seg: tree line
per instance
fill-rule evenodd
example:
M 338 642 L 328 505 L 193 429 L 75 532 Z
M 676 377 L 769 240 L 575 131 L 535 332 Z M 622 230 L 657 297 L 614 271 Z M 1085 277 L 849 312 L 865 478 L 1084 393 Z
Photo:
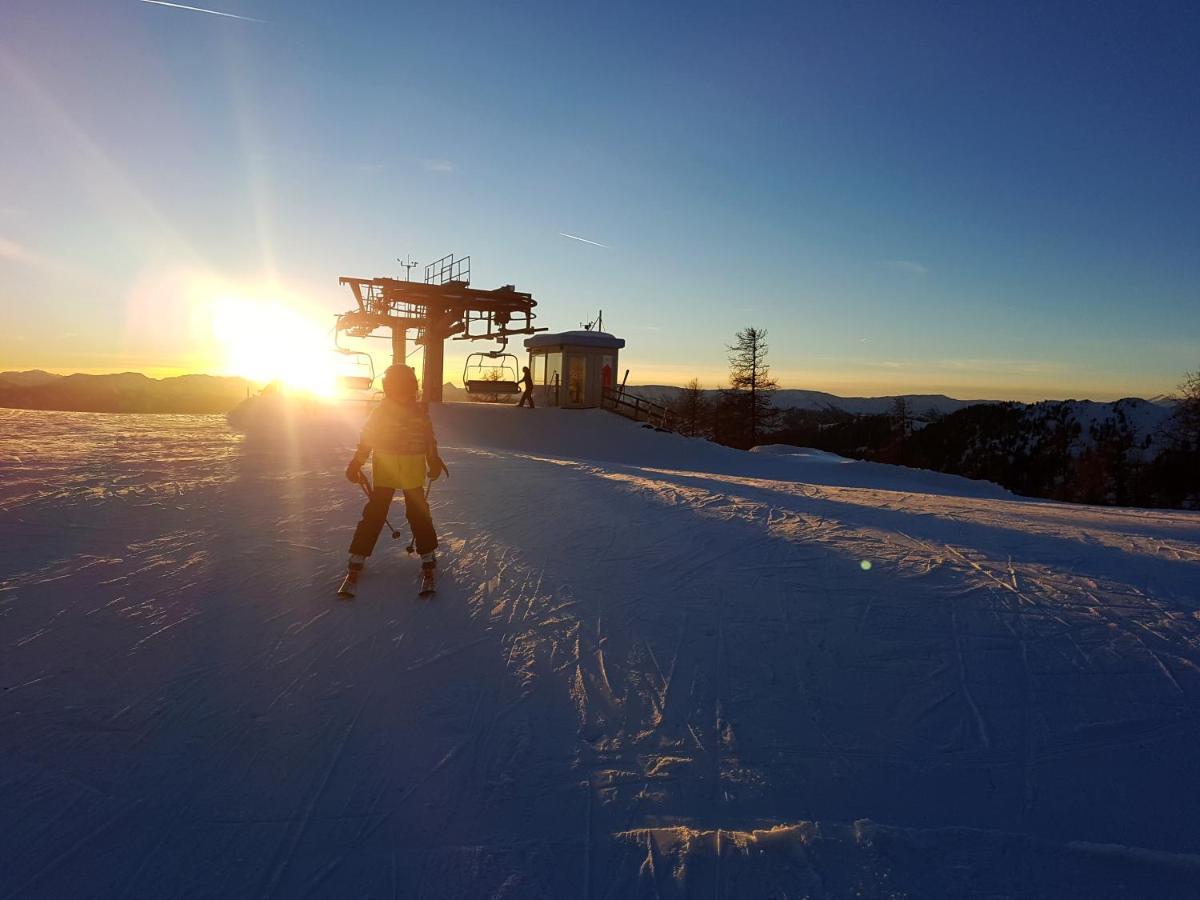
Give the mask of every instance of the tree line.
M 1042 403 L 1033 408 L 1014 403 L 976 404 L 946 415 L 912 409 L 904 397 L 897 398 L 887 414 L 857 415 L 838 410 L 777 409 L 771 401 L 778 384 L 769 372 L 767 330 L 752 326 L 738 331 L 728 349 L 730 370 L 728 386 L 709 393 L 696 378 L 684 385 L 670 405 L 679 432 L 741 449 L 768 443 L 784 443 L 829 451 L 846 457 L 922 468 L 992 481 L 1021 495 L 1093 504 L 1200 509 L 1200 371 L 1184 375 L 1172 416 L 1153 434 L 1140 433 L 1121 404 L 1115 405 L 1113 415 L 1084 429 L 1066 403 Z

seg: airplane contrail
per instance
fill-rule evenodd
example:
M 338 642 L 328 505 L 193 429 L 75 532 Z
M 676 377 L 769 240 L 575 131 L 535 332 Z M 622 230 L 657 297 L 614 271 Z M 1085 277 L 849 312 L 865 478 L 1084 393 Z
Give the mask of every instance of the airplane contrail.
M 560 236 L 570 239 L 599 247 L 608 249 L 609 245 L 571 234 L 560 232 Z
M 191 6 L 172 2 L 167 2 L 167 0 L 140 0 L 140 2 L 172 8 L 198 12 L 235 19 L 263 24 L 265 24 L 265 20 L 209 9 Z

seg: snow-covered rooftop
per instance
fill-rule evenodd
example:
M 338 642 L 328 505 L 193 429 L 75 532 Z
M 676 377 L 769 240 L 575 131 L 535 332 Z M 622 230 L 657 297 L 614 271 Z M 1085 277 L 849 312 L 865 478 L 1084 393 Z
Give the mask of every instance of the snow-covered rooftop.
M 581 330 L 572 330 L 558 333 L 540 333 L 525 339 L 524 345 L 527 349 L 550 348 L 564 345 L 605 349 L 622 349 L 625 345 L 625 340 L 604 332 Z

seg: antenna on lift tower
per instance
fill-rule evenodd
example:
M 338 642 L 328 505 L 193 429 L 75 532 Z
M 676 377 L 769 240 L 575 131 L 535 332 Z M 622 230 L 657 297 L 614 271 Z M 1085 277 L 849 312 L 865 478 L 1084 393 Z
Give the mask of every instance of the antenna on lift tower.
M 601 309 L 596 318 L 586 323 L 580 323 L 584 331 L 592 331 L 603 332 L 603 313 Z
M 405 268 L 405 281 L 410 281 L 410 272 L 412 268 L 416 267 L 419 263 L 411 258 L 411 254 L 406 254 L 405 259 L 397 258 L 397 261 L 401 266 Z

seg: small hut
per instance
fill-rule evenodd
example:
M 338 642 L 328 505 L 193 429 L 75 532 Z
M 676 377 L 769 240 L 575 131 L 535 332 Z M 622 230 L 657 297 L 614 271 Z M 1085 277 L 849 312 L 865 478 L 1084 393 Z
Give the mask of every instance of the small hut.
M 530 368 L 539 404 L 567 408 L 592 408 L 601 406 L 604 389 L 615 387 L 619 350 L 625 346 L 625 341 L 610 334 L 597 331 L 577 330 L 559 333 L 541 333 L 525 339 L 524 344 L 530 355 Z

